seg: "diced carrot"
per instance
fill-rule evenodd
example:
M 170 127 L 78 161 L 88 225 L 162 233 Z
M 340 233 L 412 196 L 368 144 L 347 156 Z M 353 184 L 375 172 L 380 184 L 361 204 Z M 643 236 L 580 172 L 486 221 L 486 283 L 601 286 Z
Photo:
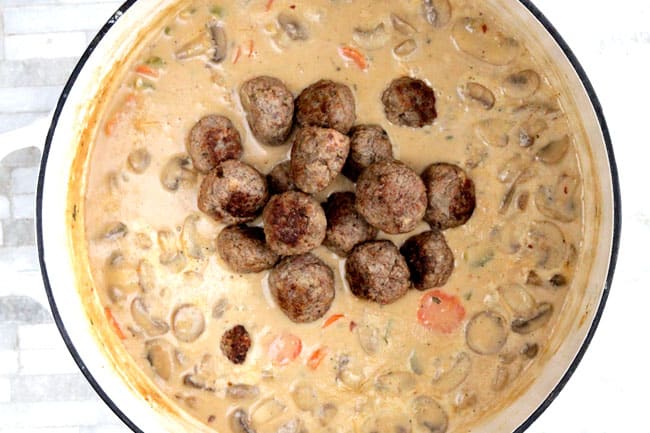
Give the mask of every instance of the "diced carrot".
M 242 47 L 238 46 L 233 59 L 233 64 L 236 64 L 238 61 L 241 55 L 241 48 Z
M 351 60 L 362 70 L 366 70 L 368 66 L 365 56 L 361 52 L 354 48 L 345 46 L 340 48 L 340 55 L 345 58 Z
M 275 337 L 269 347 L 268 354 L 274 364 L 282 366 L 287 364 L 296 359 L 300 354 L 302 350 L 302 343 L 299 337 L 289 333 L 285 333 Z
M 327 347 L 321 347 L 312 352 L 307 361 L 307 365 L 311 370 L 316 370 L 323 360 L 327 354 Z
M 460 299 L 456 296 L 447 294 L 439 290 L 433 290 L 424 294 L 420 301 L 417 313 L 417 319 L 420 324 L 428 329 L 438 331 L 444 333 L 450 333 L 457 329 L 465 316 L 465 310 Z
M 326 319 L 322 326 L 322 328 L 326 328 L 334 323 L 338 320 L 344 317 L 344 314 L 336 313 L 338 314 L 333 314 L 333 315 Z
M 272 8 L 274 1 L 275 0 L 268 0 L 266 5 L 265 10 L 268 12 Z
M 251 58 L 254 52 L 254 42 L 253 40 L 249 40 L 248 43 L 248 57 Z
M 158 78 L 159 76 L 159 72 L 147 65 L 143 64 L 140 64 L 142 65 L 138 65 L 135 69 L 135 72 L 141 75 L 144 75 L 153 78 Z
M 126 336 L 123 332 L 119 326 L 112 313 L 112 312 L 109 307 L 105 307 L 105 314 L 109 323 L 115 331 L 118 336 L 121 340 L 125 340 Z

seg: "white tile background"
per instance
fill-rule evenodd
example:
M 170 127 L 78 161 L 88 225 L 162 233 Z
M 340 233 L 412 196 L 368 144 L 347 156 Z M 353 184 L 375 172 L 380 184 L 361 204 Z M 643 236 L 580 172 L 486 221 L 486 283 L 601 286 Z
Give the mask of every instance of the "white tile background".
M 650 352 L 646 347 L 648 307 L 650 303 L 650 268 L 647 264 L 647 247 L 650 243 L 650 208 L 645 177 L 650 154 L 647 130 L 650 94 L 647 78 L 650 74 L 650 3 L 646 0 L 535 0 L 536 4 L 551 20 L 573 49 L 587 71 L 601 100 L 611 130 L 619 165 L 624 205 L 624 230 L 617 274 L 601 325 L 585 358 L 564 391 L 529 431 L 533 433 L 587 433 L 650 432 L 646 418 L 650 375 Z M 98 399 L 78 371 L 58 336 L 47 307 L 34 250 L 33 219 L 34 186 L 39 153 L 31 149 L 12 154 L 0 163 L 0 276 L 13 275 L 13 279 L 0 278 L 0 433 L 123 433 L 127 430 Z M 51 109 L 67 76 L 95 31 L 118 6 L 118 2 L 99 0 L 0 0 L 0 133 L 26 124 Z

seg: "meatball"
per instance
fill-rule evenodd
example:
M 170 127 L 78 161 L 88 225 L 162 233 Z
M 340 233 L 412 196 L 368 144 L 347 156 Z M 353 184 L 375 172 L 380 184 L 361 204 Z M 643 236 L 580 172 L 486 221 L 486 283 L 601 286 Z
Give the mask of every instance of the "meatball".
M 351 130 L 350 147 L 350 152 L 342 171 L 344 175 L 353 181 L 356 181 L 361 172 L 370 165 L 381 160 L 392 159 L 393 157 L 392 145 L 386 132 L 380 125 L 360 125 L 355 127 Z
M 294 105 L 293 96 L 283 82 L 276 78 L 267 76 L 260 76 L 247 81 L 241 86 L 240 97 L 242 105 L 247 115 L 247 119 L 253 135 L 261 142 L 268 145 L 281 145 L 286 141 L 291 131 L 294 112 Z
M 329 309 L 335 297 L 334 282 L 334 274 L 331 268 L 313 254 L 308 253 L 283 259 L 269 274 L 269 287 L 272 295 L 280 308 L 293 321 L 299 323 L 305 323 L 314 321 L 324 316 Z
M 305 253 L 319 246 L 325 238 L 326 224 L 327 224 L 324 212 L 320 204 L 308 195 L 298 191 L 290 191 L 282 194 L 273 196 L 263 211 L 264 230 L 269 247 L 281 255 L 296 255 Z
M 406 165 L 399 161 L 391 161 L 385 160 L 373 164 L 363 171 L 357 182 L 356 207 L 360 214 L 372 225 L 390 234 L 406 233 L 414 229 L 424 215 L 427 205 L 426 189 L 420 177 Z
M 391 241 L 385 240 L 378 240 L 364 243 L 356 246 L 345 263 L 346 277 L 352 292 L 355 296 L 382 304 L 390 304 L 405 295 L 410 286 L 409 278 L 410 274 L 405 260 Z
M 287 160 L 276 165 L 267 176 L 267 182 L 270 194 L 272 195 L 279 194 L 297 189 L 291 177 L 291 163 Z
M 297 132 L 291 152 L 291 160 L 290 164 L 292 178 L 297 188 L 307 193 L 315 193 L 323 190 L 335 179 L 342 169 L 349 152 L 349 138 L 334 129 L 314 127 L 304 127 Z
M 240 134 L 227 117 L 216 115 L 208 115 L 199 120 L 190 131 L 188 143 L 188 152 L 196 169 L 203 173 L 207 173 L 214 168 L 221 162 L 230 159 L 240 159 L 242 152 L 242 148 Z
M 346 135 L 354 123 L 356 118 L 355 109 L 355 101 L 351 90 L 347 85 L 326 80 L 320 80 L 302 91 L 296 100 L 296 119 L 299 125 L 306 126 L 317 126 L 325 128 L 332 128 Z
M 323 244 L 331 250 L 343 257 L 347 256 L 357 244 L 371 240 L 375 238 L 377 234 L 377 229 L 367 223 L 357 211 L 355 205 L 355 194 L 352 192 L 338 192 L 330 195 L 324 207 L 327 220 L 327 224 L 326 237 Z
M 442 230 L 459 226 L 467 222 L 474 210 L 476 204 L 474 183 L 461 168 L 455 165 L 444 163 L 435 163 L 426 168 L 421 175 L 427 190 L 428 206 L 424 218 L 432 228 Z
M 251 345 L 251 339 L 249 334 L 243 325 L 236 325 L 224 333 L 221 339 L 220 346 L 222 353 L 232 362 L 236 364 L 240 364 L 244 363 L 249 349 Z
M 382 100 L 387 119 L 392 123 L 397 125 L 418 128 L 432 124 L 437 116 L 435 105 L 436 99 L 433 91 L 424 81 L 407 77 L 402 77 L 392 81 L 388 88 L 383 93 Z
M 415 288 L 422 290 L 443 286 L 447 281 L 454 268 L 454 258 L 453 253 L 447 244 L 444 236 L 439 230 L 432 230 L 410 237 L 402 246 L 400 251 L 405 258 L 411 274 L 411 280 Z
M 260 272 L 264 270 L 272 268 L 279 260 L 279 256 L 269 248 L 265 241 L 264 232 L 262 228 L 258 227 L 249 227 L 244 225 L 228 226 L 221 231 L 217 238 L 217 249 L 220 256 L 229 267 L 236 272 L 243 273 L 249 273 Z
M 268 199 L 268 192 L 265 178 L 252 166 L 237 160 L 228 160 L 221 163 L 206 176 L 201 184 L 198 199 L 198 205 L 199 209 L 217 221 L 226 224 L 235 224 L 253 220 L 264 206 Z

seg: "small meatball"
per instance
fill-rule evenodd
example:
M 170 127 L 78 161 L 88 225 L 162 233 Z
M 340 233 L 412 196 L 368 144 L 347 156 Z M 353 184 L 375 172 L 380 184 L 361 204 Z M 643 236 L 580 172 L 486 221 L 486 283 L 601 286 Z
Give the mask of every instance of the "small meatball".
M 240 90 L 240 97 L 242 105 L 247 115 L 247 119 L 253 135 L 264 144 L 275 146 L 283 144 L 287 139 L 291 131 L 294 112 L 294 105 L 293 96 L 283 82 L 276 78 L 265 76 L 260 76 L 247 81 L 242 86 Z
M 385 160 L 370 165 L 360 176 L 357 183 L 356 207 L 360 214 L 372 225 L 390 234 L 406 233 L 414 229 L 424 215 L 427 205 L 426 189 L 420 177 L 411 169 L 400 161 L 391 161 Z
M 222 353 L 232 362 L 236 364 L 244 364 L 249 349 L 251 345 L 251 339 L 249 334 L 245 327 L 241 325 L 236 325 L 224 333 L 221 339 L 220 346 Z
M 293 321 L 297 323 L 303 323 L 312 322 L 324 316 L 329 309 L 335 297 L 334 282 L 334 275 L 332 269 L 314 255 L 308 253 L 283 259 L 269 274 L 269 288 L 275 300 L 284 313 Z
M 305 253 L 319 246 L 324 241 L 327 222 L 321 205 L 308 195 L 298 191 L 290 191 L 272 197 L 263 212 L 264 230 L 269 247 L 280 255 L 296 255 Z
M 343 134 L 347 134 L 354 123 L 356 118 L 354 97 L 351 90 L 347 85 L 326 80 L 320 80 L 302 91 L 296 100 L 296 119 L 299 125 L 304 126 L 316 126 L 335 129 Z
M 230 159 L 240 159 L 242 152 L 242 148 L 240 134 L 228 118 L 220 115 L 208 115 L 199 120 L 190 131 L 187 148 L 193 164 L 196 169 L 203 173 L 207 173 L 214 168 L 221 162 Z
M 229 267 L 236 272 L 243 273 L 249 273 L 260 272 L 264 270 L 272 268 L 279 260 L 279 256 L 269 248 L 265 241 L 264 232 L 262 228 L 258 227 L 250 227 L 243 225 L 225 227 L 217 237 L 217 249 L 220 256 Z
M 428 206 L 424 218 L 432 228 L 442 230 L 459 226 L 467 222 L 473 213 L 476 204 L 474 183 L 461 168 L 455 165 L 444 163 L 435 163 L 426 168 L 421 176 L 427 189 Z
M 198 205 L 199 209 L 217 221 L 226 224 L 236 224 L 253 220 L 266 203 L 268 199 L 268 192 L 265 178 L 252 166 L 237 160 L 228 160 L 221 163 L 206 176 L 201 184 L 198 199 Z
M 352 293 L 358 297 L 376 302 L 380 304 L 390 304 L 405 295 L 410 285 L 409 281 L 410 275 L 406 261 L 392 242 L 387 240 L 379 240 L 364 243 L 356 246 L 348 258 L 345 265 L 346 273 L 346 279 L 350 286 Z
M 375 125 L 360 125 L 355 127 L 351 130 L 350 147 L 350 152 L 343 169 L 343 174 L 351 180 L 356 182 L 362 171 L 370 165 L 381 160 L 393 159 L 392 145 L 386 132 L 381 126 Z
M 435 105 L 436 99 L 433 91 L 424 81 L 407 77 L 402 77 L 392 81 L 388 88 L 383 92 L 382 99 L 386 116 L 389 121 L 394 124 L 414 128 L 420 128 L 426 125 L 431 125 L 437 116 Z
M 401 248 L 400 251 L 405 258 L 410 270 L 411 280 L 415 288 L 419 290 L 426 290 L 431 288 L 440 287 L 446 283 L 454 268 L 454 258 L 453 253 L 447 244 L 443 234 L 436 230 L 432 230 L 413 236 L 406 241 Z
M 357 244 L 372 240 L 377 236 L 377 229 L 367 223 L 357 211 L 355 205 L 355 194 L 352 192 L 337 192 L 329 196 L 327 201 L 324 206 L 327 220 L 327 224 L 326 237 L 323 243 L 324 245 L 342 257 L 346 257 Z
M 349 138 L 334 129 L 330 129 L 315 127 L 306 127 L 300 129 L 297 134 L 291 152 L 291 160 L 290 164 L 292 178 L 297 188 L 307 193 L 315 193 L 323 190 L 335 179 L 342 169 L 349 152 Z
M 291 163 L 287 160 L 276 165 L 267 176 L 267 182 L 270 194 L 273 195 L 295 190 L 296 187 L 291 176 Z

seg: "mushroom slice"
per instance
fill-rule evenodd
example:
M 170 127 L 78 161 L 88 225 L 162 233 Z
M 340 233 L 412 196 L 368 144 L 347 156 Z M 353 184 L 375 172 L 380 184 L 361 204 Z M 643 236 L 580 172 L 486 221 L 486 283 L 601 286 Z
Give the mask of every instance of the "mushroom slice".
M 212 45 L 213 51 L 211 58 L 212 62 L 216 63 L 220 63 L 226 58 L 227 54 L 227 37 L 224 28 L 215 21 L 212 21 L 207 24 L 207 27 Z
M 536 302 L 532 295 L 525 290 L 521 285 L 512 283 L 514 284 L 509 284 L 499 287 L 497 290 L 501 298 L 512 312 L 519 315 L 528 315 L 535 308 Z
M 319 407 L 317 411 L 317 416 L 320 424 L 324 426 L 331 424 L 333 420 L 334 420 L 338 413 L 338 407 L 334 403 L 328 402 Z
M 174 355 L 175 349 L 170 343 L 163 339 L 159 338 L 153 340 L 147 341 L 145 345 L 146 354 L 146 358 L 157 375 L 166 381 L 169 380 L 174 370 Z
M 226 396 L 231 399 L 237 400 L 241 400 L 254 398 L 258 396 L 260 391 L 258 387 L 254 385 L 238 383 L 239 384 L 229 384 L 226 390 Z
M 128 228 L 124 223 L 120 222 L 115 222 L 107 225 L 102 233 L 101 238 L 112 241 L 123 238 L 128 234 Z
M 394 47 L 393 50 L 394 55 L 399 58 L 404 58 L 412 54 L 417 48 L 417 44 L 414 39 L 407 39 Z
M 482 311 L 474 316 L 467 325 L 465 334 L 467 344 L 471 350 L 478 354 L 485 355 L 495 354 L 500 351 L 505 344 L 507 339 L 507 328 L 506 321 L 500 314 L 490 311 Z
M 551 141 L 537 152 L 535 156 L 536 159 L 548 165 L 556 164 L 561 161 L 566 154 L 570 146 L 570 139 L 568 135 L 566 135 L 559 139 Z
M 160 249 L 160 258 L 159 256 L 160 263 L 166 266 L 175 273 L 179 272 L 185 267 L 186 259 L 183 253 L 178 249 L 176 237 L 174 233 L 168 230 L 162 230 L 158 232 L 158 242 Z
M 371 29 L 355 28 L 353 31 L 352 37 L 355 42 L 363 48 L 369 50 L 374 50 L 379 49 L 386 45 L 390 37 L 385 28 L 384 23 L 381 23 Z
M 272 397 L 263 401 L 253 410 L 251 418 L 254 426 L 262 426 L 281 415 L 286 409 L 286 405 L 277 399 Z
M 212 42 L 209 34 L 205 31 L 201 31 L 201 33 L 182 45 L 179 49 L 175 51 L 175 57 L 179 60 L 186 60 L 195 58 L 208 52 L 212 45 Z
M 375 387 L 378 391 L 389 394 L 399 395 L 413 390 L 416 386 L 417 382 L 415 376 L 411 373 L 404 371 L 400 371 L 396 372 L 388 372 L 378 376 L 375 381 Z
M 486 110 L 490 110 L 495 105 L 495 98 L 493 93 L 486 87 L 476 82 L 468 82 L 465 86 L 461 86 L 459 91 L 463 99 Z
M 396 31 L 406 36 L 410 36 L 416 33 L 417 31 L 409 22 L 403 19 L 397 15 L 393 13 L 391 13 L 390 17 L 392 25 Z
M 361 433 L 408 433 L 412 432 L 410 418 L 405 414 L 400 413 L 396 410 L 392 408 L 383 408 L 377 411 L 380 415 L 368 417 L 363 423 L 360 430 Z
M 496 368 L 491 384 L 491 389 L 495 391 L 501 391 L 507 385 L 509 378 L 509 372 L 507 368 L 502 365 L 498 365 Z
M 285 12 L 281 12 L 277 18 L 278 24 L 280 27 L 286 34 L 289 38 L 295 41 L 303 41 L 309 39 L 309 34 L 307 30 L 304 25 L 300 22 L 298 18 L 290 14 Z
M 149 292 L 155 289 L 156 284 L 155 275 L 155 271 L 153 266 L 147 259 L 143 259 L 139 262 L 137 270 L 138 278 L 138 283 L 141 289 L 145 292 Z
M 120 290 L 118 291 L 125 295 L 139 291 L 138 277 L 135 268 L 124 256 L 121 251 L 118 250 L 113 252 L 107 260 L 104 270 L 106 285 L 107 283 L 107 289 Z
M 233 433 L 256 433 L 256 430 L 251 426 L 251 422 L 249 418 L 248 414 L 245 410 L 241 408 L 237 408 L 231 413 L 230 417 L 230 428 Z
M 131 304 L 130 311 L 134 321 L 138 326 L 142 328 L 147 335 L 152 336 L 159 336 L 165 334 L 169 329 L 169 325 L 164 320 L 157 318 L 152 318 L 142 298 L 136 296 Z
M 535 195 L 535 202 L 536 206 L 541 213 L 549 218 L 564 222 L 570 222 L 576 219 L 580 210 L 580 203 L 576 196 L 578 195 L 579 182 L 576 178 L 570 175 L 562 174 L 555 185 L 540 185 Z
M 181 242 L 186 256 L 195 259 L 202 259 L 215 252 L 215 245 L 211 238 L 207 234 L 208 228 L 212 228 L 208 219 L 196 214 L 192 214 L 185 218 L 181 235 Z
M 546 122 L 542 119 L 529 119 L 520 125 L 518 133 L 519 143 L 521 147 L 528 147 L 532 146 L 541 133 L 546 130 L 548 126 Z
M 456 356 L 451 367 L 445 371 L 439 372 L 434 378 L 432 382 L 435 390 L 445 393 L 450 391 L 456 388 L 466 380 L 470 372 L 471 366 L 471 360 L 468 354 L 464 352 L 460 352 Z
M 541 80 L 539 74 L 533 70 L 527 69 L 509 75 L 502 81 L 502 88 L 506 96 L 513 98 L 519 98 L 521 99 L 526 98 L 532 95 L 536 92 L 540 85 Z
M 172 156 L 162 169 L 160 177 L 162 186 L 168 191 L 174 192 L 175 191 L 182 187 L 189 187 L 195 184 L 197 180 L 197 173 L 194 171 L 191 159 L 187 154 L 177 154 L 179 155 Z
M 350 357 L 347 355 L 341 355 L 338 361 L 336 379 L 338 383 L 351 390 L 358 391 L 364 385 L 366 378 L 361 368 L 354 367 L 350 365 L 351 361 Z
M 427 396 L 418 396 L 411 402 L 411 406 L 414 413 L 414 420 L 415 422 L 413 428 L 414 433 L 446 433 L 448 426 L 448 417 L 446 413 L 439 403 L 432 398 Z
M 493 118 L 485 119 L 480 121 L 475 124 L 474 129 L 476 136 L 486 144 L 495 147 L 506 147 L 509 141 L 509 136 L 508 131 L 513 127 L 512 122 L 503 119 Z
M 412 372 L 416 374 L 417 375 L 421 375 L 424 373 L 424 369 L 421 362 L 417 352 L 414 348 L 409 355 L 408 360 L 408 364 Z
M 458 49 L 467 54 L 480 60 L 490 64 L 499 66 L 511 63 L 519 53 L 520 49 L 520 44 L 514 38 L 507 36 L 499 29 L 483 18 L 464 17 L 457 20 L 454 24 L 452 30 L 452 38 Z
M 529 316 L 523 317 L 517 317 L 512 321 L 511 326 L 512 331 L 519 334 L 529 334 L 541 328 L 549 322 L 553 312 L 553 306 L 549 303 L 540 303 Z
M 204 332 L 205 326 L 205 321 L 201 310 L 197 307 L 191 304 L 185 304 L 178 307 L 174 312 L 172 316 L 172 326 L 174 335 L 178 340 L 189 343 L 195 341 Z
M 535 265 L 544 269 L 552 269 L 560 267 L 565 262 L 567 255 L 567 246 L 564 235 L 559 227 L 554 223 L 547 221 L 535 221 L 530 224 L 527 234 L 525 244 L 528 247 L 523 249 L 524 253 L 533 260 Z
M 275 433 L 305 433 L 307 432 L 305 428 L 302 420 L 298 418 L 293 418 L 278 427 Z
M 523 158 L 522 158 L 521 154 L 518 153 L 513 156 L 504 162 L 498 169 L 497 176 L 498 180 L 504 183 L 511 183 L 515 181 L 528 166 L 529 162 Z
M 422 12 L 425 19 L 428 23 L 437 28 L 443 27 L 450 21 L 452 12 L 451 6 L 448 0 L 422 0 Z
M 318 398 L 315 391 L 312 386 L 304 383 L 299 383 L 294 386 L 291 392 L 294 402 L 299 409 L 303 411 L 312 411 L 318 404 Z
M 357 328 L 357 334 L 359 343 L 366 354 L 373 355 L 377 353 L 380 349 L 382 345 L 382 341 L 379 329 L 375 326 L 369 323 L 361 323 Z
M 144 173 L 149 166 L 151 162 L 151 156 L 149 152 L 144 148 L 139 148 L 134 150 L 128 155 L 127 160 L 129 166 L 134 173 L 139 174 Z

